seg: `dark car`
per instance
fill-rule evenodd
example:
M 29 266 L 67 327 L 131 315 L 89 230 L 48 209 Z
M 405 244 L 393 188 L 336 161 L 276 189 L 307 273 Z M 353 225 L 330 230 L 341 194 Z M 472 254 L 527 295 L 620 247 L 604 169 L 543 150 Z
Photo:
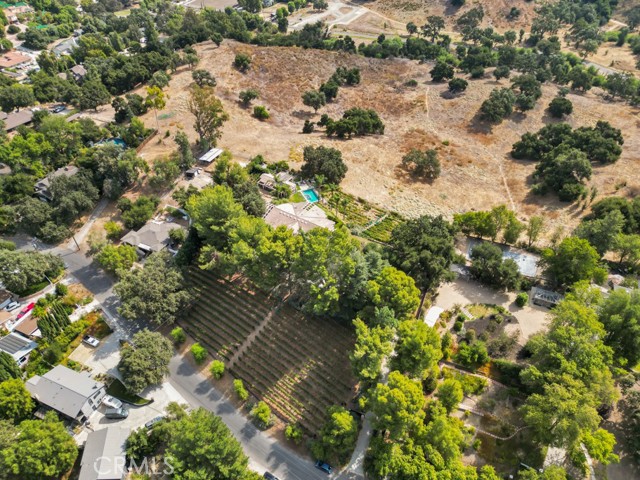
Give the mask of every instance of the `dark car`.
M 268 480 L 279 480 L 278 477 L 277 477 L 269 472 L 265 472 L 263 476 L 263 478 L 267 479 Z
M 162 421 L 166 417 L 162 416 L 158 416 L 154 418 L 146 423 L 145 422 L 145 427 L 148 429 L 150 429 L 158 423 Z
M 129 413 L 128 409 L 127 409 L 123 407 L 119 408 L 110 408 L 106 409 L 105 413 L 105 417 L 111 419 L 124 419 L 128 417 Z
M 323 471 L 329 475 L 332 471 L 332 467 L 324 461 L 318 460 L 315 465 L 315 467 Z

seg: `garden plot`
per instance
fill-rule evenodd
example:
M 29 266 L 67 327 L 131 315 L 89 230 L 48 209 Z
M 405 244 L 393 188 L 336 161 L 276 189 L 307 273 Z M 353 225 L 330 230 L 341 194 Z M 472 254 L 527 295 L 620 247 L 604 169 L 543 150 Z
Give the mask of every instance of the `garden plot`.
M 348 356 L 353 349 L 355 340 L 351 329 L 332 320 L 305 315 L 286 305 L 278 305 L 276 301 L 262 293 L 251 289 L 238 278 L 233 281 L 220 279 L 210 272 L 194 269 L 189 275 L 191 283 L 198 289 L 198 298 L 180 323 L 184 329 L 215 356 L 228 364 L 231 375 L 242 380 L 251 393 L 268 404 L 279 418 L 289 423 L 297 423 L 309 433 L 316 433 L 324 422 L 327 407 L 346 403 L 353 397 L 355 381 L 352 376 Z

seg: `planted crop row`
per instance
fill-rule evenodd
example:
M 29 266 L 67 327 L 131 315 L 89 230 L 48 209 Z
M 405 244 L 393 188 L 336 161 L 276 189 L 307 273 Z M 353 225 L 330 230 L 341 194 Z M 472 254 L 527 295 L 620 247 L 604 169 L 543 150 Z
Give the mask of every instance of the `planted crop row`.
M 310 432 L 315 433 L 320 427 L 324 420 L 324 409 L 314 402 L 310 401 L 312 397 L 303 399 L 305 403 L 293 397 L 289 388 L 285 387 L 281 383 L 269 384 L 265 381 L 263 375 L 256 375 L 256 372 L 243 365 L 237 365 L 232 369 L 232 373 L 237 377 L 242 379 L 253 394 L 265 401 L 279 417 L 288 422 L 298 422 Z
M 239 339 L 237 335 L 230 331 L 224 324 L 212 325 L 208 314 L 199 310 L 196 310 L 194 315 L 197 322 L 206 334 L 213 338 L 220 338 L 224 345 L 229 345 L 229 348 L 235 350 L 236 345 L 240 343 L 241 338 Z
M 265 296 L 259 292 L 251 293 L 236 283 L 233 283 L 223 280 L 211 273 L 202 271 L 197 271 L 195 275 L 196 279 L 213 289 L 222 296 L 230 297 L 252 305 L 257 311 L 266 315 L 272 307 L 273 302 Z M 208 292 L 201 292 L 202 296 L 209 297 Z
M 267 326 L 252 345 L 248 348 L 247 353 L 255 346 L 262 345 L 269 347 L 281 357 L 285 359 L 292 365 L 300 365 L 301 359 L 313 359 L 318 371 L 324 380 L 346 388 L 350 390 L 351 384 L 343 379 L 335 377 L 336 369 L 340 370 L 340 362 L 336 362 L 340 357 L 338 355 L 332 356 L 322 355 L 323 351 L 313 344 L 303 344 L 293 341 L 289 338 L 278 331 L 273 330 L 274 326 Z M 342 354 L 346 364 L 346 356 L 344 350 Z
M 231 346 L 233 345 L 233 341 L 223 333 L 217 332 L 217 334 L 213 335 L 210 328 L 203 317 L 196 312 L 188 321 L 184 323 L 185 328 L 194 338 L 215 351 L 220 355 L 226 358 L 231 358 Z
M 332 384 L 332 380 L 324 374 L 317 375 L 321 372 L 314 367 L 318 366 L 312 361 L 308 362 L 299 370 L 292 369 L 285 361 L 281 360 L 278 354 L 272 354 L 268 349 L 263 349 L 255 348 L 245 354 L 241 357 L 242 361 L 249 365 L 261 365 L 258 370 L 264 373 L 267 378 L 273 379 L 275 383 L 291 381 L 292 394 L 303 390 L 307 395 L 300 395 L 304 401 L 307 398 L 314 398 L 314 400 L 322 400 L 325 404 L 334 402 L 336 398 L 330 393 L 335 393 L 335 390 L 326 387 Z M 320 383 L 317 382 L 322 379 L 325 380 Z

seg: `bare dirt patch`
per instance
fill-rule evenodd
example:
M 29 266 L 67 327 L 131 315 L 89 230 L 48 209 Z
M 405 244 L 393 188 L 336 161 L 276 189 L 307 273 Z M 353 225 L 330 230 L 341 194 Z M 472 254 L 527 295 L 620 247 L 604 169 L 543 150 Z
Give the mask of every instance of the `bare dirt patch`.
M 536 130 L 553 121 L 546 113 L 545 108 L 558 90 L 549 84 L 534 110 L 525 115 L 517 114 L 492 129 L 477 123 L 475 117 L 481 104 L 493 88 L 509 86 L 508 82 L 499 83 L 489 78 L 471 80 L 467 93 L 452 99 L 446 99 L 446 84 L 433 84 L 428 73 L 432 66 L 403 59 L 378 60 L 342 53 L 294 48 L 260 47 L 225 41 L 221 48 L 209 43 L 196 47 L 202 60 L 198 66 L 211 72 L 218 81 L 217 92 L 230 116 L 220 143 L 242 161 L 261 153 L 269 161 L 288 160 L 294 168 L 300 166 L 302 148 L 307 145 L 325 145 L 340 149 L 350 169 L 342 185 L 346 192 L 405 215 L 442 214 L 449 216 L 456 212 L 488 208 L 500 204 L 511 204 L 522 215 L 542 214 L 549 220 L 549 231 L 557 225 L 573 226 L 587 212 L 559 202 L 553 196 L 539 197 L 530 194 L 530 179 L 535 163 L 510 159 L 508 152 L 524 132 Z M 597 167 L 592 181 L 600 195 L 628 195 L 640 186 L 637 152 L 639 147 L 637 110 L 620 102 L 606 102 L 596 91 L 583 95 L 569 94 L 575 112 L 567 121 L 573 126 L 594 125 L 597 120 L 608 119 L 624 133 L 625 145 L 622 157 L 615 165 Z M 386 124 L 385 134 L 348 140 L 329 139 L 320 131 L 310 135 L 300 134 L 304 119 L 318 121 L 321 112 L 335 118 L 351 107 L 374 108 Z M 167 129 L 173 137 L 181 128 L 195 141 L 196 135 L 185 103 L 192 80 L 190 71 L 183 70 L 174 75 L 167 90 L 167 106 L 160 116 L 161 138 Z M 307 90 L 319 87 L 338 66 L 359 67 L 363 75 L 360 86 L 341 88 L 337 100 L 321 110 L 318 115 L 302 104 L 301 95 Z M 403 153 L 414 148 L 438 147 L 443 165 L 442 177 L 431 183 L 415 181 L 399 168 Z M 238 92 L 249 87 L 259 89 L 261 97 L 254 104 L 267 106 L 272 118 L 264 123 L 255 119 L 238 103 Z M 152 142 L 142 150 L 142 155 L 150 161 L 176 148 L 170 137 L 160 143 Z M 245 75 L 232 68 L 233 57 L 240 52 L 248 53 L 253 59 L 252 68 Z M 143 119 L 149 125 L 156 123 L 152 112 Z M 416 80 L 419 86 L 412 88 L 404 85 L 410 80 Z M 623 180 L 628 187 L 616 190 Z
M 452 29 L 457 17 L 480 4 L 485 11 L 484 26 L 491 26 L 499 31 L 513 30 L 517 31 L 521 28 L 528 28 L 535 15 L 534 11 L 535 3 L 522 0 L 493 0 L 489 2 L 485 1 L 467 1 L 465 5 L 459 9 L 452 6 L 450 0 L 377 0 L 364 4 L 369 8 L 397 21 L 404 23 L 413 22 L 419 25 L 424 24 L 428 16 L 435 15 L 444 17 L 447 24 L 448 29 Z M 520 16 L 513 21 L 506 18 L 512 7 L 517 7 L 521 12 Z

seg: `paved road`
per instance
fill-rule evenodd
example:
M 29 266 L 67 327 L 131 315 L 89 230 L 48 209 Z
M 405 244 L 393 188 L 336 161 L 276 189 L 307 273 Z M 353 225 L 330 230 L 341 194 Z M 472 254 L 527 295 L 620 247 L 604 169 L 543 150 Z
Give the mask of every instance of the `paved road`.
M 174 356 L 170 364 L 170 384 L 193 406 L 201 406 L 219 415 L 237 439 L 242 443 L 244 451 L 250 459 L 250 467 L 261 474 L 267 470 L 284 480 L 325 480 L 334 476 L 328 476 L 315 468 L 312 462 L 299 456 L 259 430 L 235 409 L 233 405 L 224 399 L 221 393 L 214 388 L 211 381 L 198 373 L 190 363 L 179 356 Z
M 201 406 L 219 415 L 234 435 L 241 443 L 245 452 L 250 459 L 250 467 L 262 474 L 267 470 L 275 474 L 282 480 L 325 480 L 330 478 L 340 480 L 358 480 L 362 477 L 349 474 L 328 476 L 315 468 L 309 459 L 303 458 L 260 431 L 230 403 L 223 399 L 222 394 L 214 388 L 210 380 L 199 374 L 192 365 L 180 357 L 176 356 L 171 360 L 169 383 L 193 406 Z M 118 300 L 113 291 L 114 282 L 112 278 L 97 267 L 90 257 L 79 251 L 63 247 L 53 249 L 39 248 L 39 250 L 59 254 L 66 264 L 68 273 L 82 283 L 102 305 L 111 326 L 128 337 L 143 327 L 136 322 L 128 322 L 117 315 Z

